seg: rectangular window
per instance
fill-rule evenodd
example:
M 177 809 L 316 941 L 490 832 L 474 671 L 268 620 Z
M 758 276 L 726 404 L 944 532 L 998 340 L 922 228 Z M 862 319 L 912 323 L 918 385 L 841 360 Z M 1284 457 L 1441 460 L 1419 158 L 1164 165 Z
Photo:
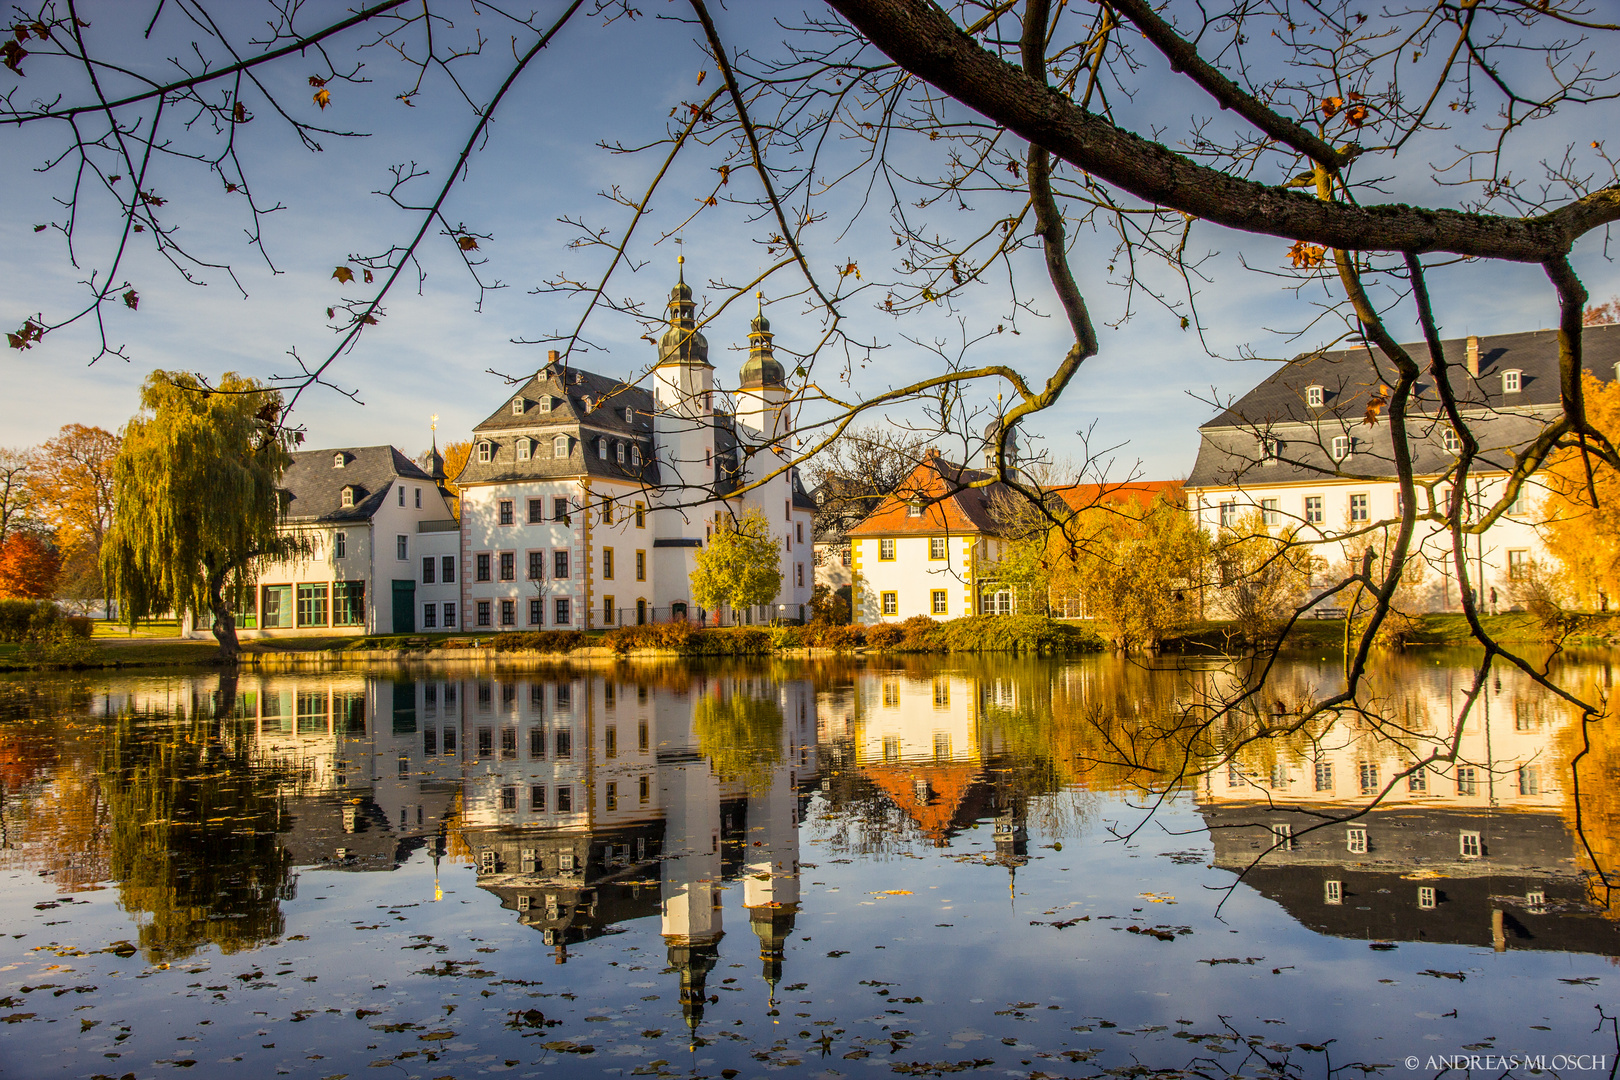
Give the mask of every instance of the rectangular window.
M 804 585 L 804 563 L 795 563 L 795 573 L 796 587 L 802 588 Z
M 1378 767 L 1375 763 L 1363 761 L 1358 766 L 1360 788 L 1361 794 L 1366 795 L 1375 793 L 1379 787 Z
M 1314 767 L 1314 782 L 1315 790 L 1319 792 L 1331 792 L 1334 786 L 1333 767 L 1331 762 L 1317 761 Z
M 443 556 L 441 559 L 441 582 L 448 584 L 456 582 L 456 560 L 454 556 Z
M 421 580 L 423 584 L 434 584 L 436 576 L 436 560 L 432 557 L 424 557 L 422 560 L 422 573 Z
M 530 598 L 528 602 L 528 625 L 537 627 L 542 625 L 543 621 L 543 601 L 538 598 Z
M 339 626 L 350 626 L 363 625 L 365 618 L 365 606 L 364 601 L 365 583 L 361 581 L 336 582 L 333 587 L 333 624 Z M 445 625 L 451 625 L 448 614 Z
M 333 550 L 335 559 L 341 560 L 346 558 L 346 532 L 336 532 L 334 535 L 334 543 Z
M 1294 843 L 1292 825 L 1284 823 L 1271 826 L 1272 846 L 1274 850 L 1286 852 L 1294 850 Z
M 303 627 L 322 627 L 328 625 L 328 586 L 324 584 L 308 584 L 297 586 L 297 604 L 298 626 Z
M 895 561 L 895 539 L 879 539 L 879 561 Z
M 638 780 L 638 800 L 641 805 L 646 805 L 650 800 L 650 776 L 646 775 L 641 775 Z
M 529 551 L 528 556 L 527 579 L 532 581 L 544 579 L 544 551 Z
M 1368 840 L 1366 827 L 1353 826 L 1348 828 L 1346 840 L 1348 852 L 1354 854 L 1365 854 L 1368 850 Z
M 404 535 L 396 535 L 396 556 L 399 561 L 409 561 L 408 546 L 408 536 Z
M 556 794 L 556 810 L 560 813 L 568 813 L 572 811 L 572 789 L 570 785 L 559 785 Z M 573 857 L 572 853 L 565 853 L 561 857 L 563 861 L 562 869 L 572 870 Z
M 634 508 L 635 528 L 645 528 L 645 507 L 641 502 L 636 502 Z
M 488 600 L 480 600 L 476 602 L 476 625 L 479 627 L 487 627 L 491 626 L 491 602 Z
M 405 492 L 403 486 L 397 488 L 398 504 L 401 508 L 405 506 Z
M 1338 880 L 1329 880 L 1324 882 L 1324 904 L 1337 905 L 1342 903 L 1342 882 Z
M 569 551 L 565 549 L 560 549 L 553 552 L 553 578 L 558 579 L 568 579 L 570 575 Z
M 1307 496 L 1304 500 L 1304 517 L 1307 524 L 1321 524 L 1325 520 L 1323 496 Z
M 1525 549 L 1509 549 L 1508 554 L 1508 575 L 1511 580 L 1522 580 L 1528 575 L 1530 559 L 1530 552 Z
M 516 624 L 516 604 L 514 600 L 508 599 L 500 600 L 501 626 L 512 626 Z
M 572 621 L 571 602 L 569 598 L 556 598 L 555 603 L 555 616 L 554 625 L 560 627 L 570 626 Z
M 611 759 L 617 757 L 617 746 L 616 725 L 605 725 L 604 736 L 604 751 L 607 758 Z
M 542 523 L 544 519 L 544 508 L 543 499 L 532 498 L 527 501 L 527 519 L 529 523 L 534 524 Z
M 1477 795 L 1477 778 L 1476 769 L 1471 766 L 1457 766 L 1456 771 L 1456 779 L 1457 795 L 1462 796 L 1472 796 Z
M 647 721 L 643 720 L 638 723 L 638 747 L 640 751 L 644 753 L 648 751 L 650 745 L 649 738 L 649 729 Z M 643 704 L 646 699 L 642 699 Z
M 1436 906 L 1436 888 L 1432 886 L 1419 886 L 1417 906 L 1421 910 L 1434 910 Z
M 511 552 L 502 552 L 499 556 L 499 577 L 501 581 L 515 581 L 515 554 Z
M 644 550 L 637 550 L 635 558 L 636 578 L 637 581 L 646 581 L 646 554 Z
M 515 811 L 517 807 L 517 789 L 515 785 L 505 785 L 500 790 L 500 807 L 503 812 Z
M 423 731 L 423 748 L 424 756 L 428 757 L 437 756 L 437 729 L 430 726 Z
M 948 552 L 948 540 L 943 537 L 931 537 L 929 541 L 929 559 L 934 560 L 946 560 Z
M 572 755 L 572 729 L 561 729 L 556 732 L 555 739 L 555 756 L 559 759 L 569 759 Z
M 1332 437 L 1330 452 L 1332 459 L 1337 462 L 1343 461 L 1351 455 L 1352 449 L 1352 437 L 1344 435 Z
M 602 576 L 603 580 L 614 580 L 614 549 L 610 547 L 602 548 Z
M 931 609 L 933 614 L 939 615 L 948 614 L 948 590 L 931 590 Z
M 271 585 L 263 587 L 262 598 L 263 627 L 268 628 L 289 628 L 293 626 L 293 606 L 292 585 Z
M 1237 523 L 1237 503 L 1233 501 L 1224 501 L 1219 504 L 1218 512 L 1219 518 L 1219 525 L 1223 528 L 1235 528 Z
M 602 599 L 602 621 L 604 626 L 610 626 L 614 625 L 615 614 L 614 599 L 613 595 L 604 595 Z
M 491 557 L 489 553 L 477 553 L 475 557 L 475 580 L 479 582 L 487 582 L 491 580 Z
M 506 760 L 516 760 L 518 755 L 517 748 L 517 733 L 515 728 L 508 727 L 501 729 L 501 759 Z
M 545 730 L 539 726 L 529 728 L 528 737 L 528 752 L 531 760 L 543 760 L 545 756 L 546 745 Z
M 1407 782 L 1409 793 L 1427 793 L 1427 769 L 1420 766 L 1408 774 Z
M 1519 768 L 1518 773 L 1519 795 L 1524 796 L 1533 796 L 1541 794 L 1539 779 L 1539 765 L 1524 765 Z
M 493 756 L 493 729 L 489 727 L 479 727 L 476 733 L 477 756 L 481 758 Z
M 544 784 L 535 784 L 530 786 L 530 810 L 534 812 L 545 812 L 547 800 L 546 796 L 547 790 Z
M 795 523 L 795 538 L 798 543 L 803 543 L 804 531 L 804 525 L 802 521 Z
M 569 500 L 565 497 L 553 497 L 553 519 L 557 521 L 566 521 L 570 515 Z
M 433 603 L 424 604 L 422 623 L 424 629 L 432 629 L 436 628 L 437 622 L 437 605 Z
M 505 526 L 509 526 L 513 524 L 515 519 L 514 512 L 514 505 L 513 500 L 500 500 L 498 504 L 498 510 L 499 524 Z
M 456 604 L 447 602 L 442 605 L 443 615 L 443 627 L 447 629 L 456 626 Z
M 479 443 L 477 449 L 478 461 L 481 463 L 489 463 L 492 459 L 492 454 L 493 446 L 490 442 L 484 441 Z
M 1480 858 L 1482 854 L 1482 843 L 1480 831 L 1460 831 L 1459 836 L 1459 856 L 1466 859 Z
M 881 609 L 883 615 L 897 615 L 898 609 L 897 593 L 892 591 L 881 592 Z
M 1273 498 L 1271 499 L 1262 499 L 1260 503 L 1263 522 L 1268 528 L 1281 525 L 1280 500 Z
M 1350 499 L 1350 521 L 1355 522 L 1366 522 L 1370 520 L 1369 496 L 1365 494 L 1351 494 Z
M 443 747 L 445 755 L 455 755 L 457 750 L 457 729 L 451 726 L 446 726 L 443 730 L 442 737 Z M 446 687 L 446 701 L 447 707 L 454 703 L 453 691 L 454 687 Z

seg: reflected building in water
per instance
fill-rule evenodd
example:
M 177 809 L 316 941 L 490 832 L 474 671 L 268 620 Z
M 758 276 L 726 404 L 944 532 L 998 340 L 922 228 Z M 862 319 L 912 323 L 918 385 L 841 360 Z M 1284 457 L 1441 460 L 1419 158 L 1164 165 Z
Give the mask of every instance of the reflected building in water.
M 1197 780 L 1197 796 L 1214 845 L 1216 866 L 1242 875 L 1242 880 L 1318 932 L 1367 940 L 1452 942 L 1509 949 L 1566 950 L 1620 955 L 1620 927 L 1593 906 L 1592 880 L 1582 838 L 1573 829 L 1570 759 L 1578 738 L 1575 723 L 1550 697 L 1516 674 L 1491 681 L 1455 731 L 1467 685 L 1417 679 L 1389 700 L 1382 727 L 1344 715 L 1306 741 L 1258 740 Z

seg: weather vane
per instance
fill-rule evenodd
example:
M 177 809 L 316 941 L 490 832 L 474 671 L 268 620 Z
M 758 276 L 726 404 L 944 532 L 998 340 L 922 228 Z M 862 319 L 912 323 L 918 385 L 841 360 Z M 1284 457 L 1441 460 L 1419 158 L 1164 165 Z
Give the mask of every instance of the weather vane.
M 436 433 L 437 420 L 439 419 L 438 414 L 432 414 L 430 417 L 430 429 Z

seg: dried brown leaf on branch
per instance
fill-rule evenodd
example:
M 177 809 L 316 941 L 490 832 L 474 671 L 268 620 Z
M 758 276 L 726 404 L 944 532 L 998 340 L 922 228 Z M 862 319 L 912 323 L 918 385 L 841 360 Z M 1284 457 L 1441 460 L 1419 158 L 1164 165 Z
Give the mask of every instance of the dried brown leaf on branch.
M 477 240 L 473 237 L 468 235 L 462 235 L 457 238 L 458 247 L 463 251 L 468 251 L 477 250 L 479 247 Z
M 1371 426 L 1376 426 L 1381 411 L 1388 403 L 1391 391 L 1387 385 L 1380 384 L 1376 393 L 1370 395 L 1364 416 L 1364 424 Z
M 331 276 L 342 283 L 351 283 L 354 279 L 354 273 L 347 265 L 340 265 L 335 268 Z
M 136 290 L 130 289 L 123 294 L 122 298 L 127 307 L 133 310 L 138 309 L 139 296 Z

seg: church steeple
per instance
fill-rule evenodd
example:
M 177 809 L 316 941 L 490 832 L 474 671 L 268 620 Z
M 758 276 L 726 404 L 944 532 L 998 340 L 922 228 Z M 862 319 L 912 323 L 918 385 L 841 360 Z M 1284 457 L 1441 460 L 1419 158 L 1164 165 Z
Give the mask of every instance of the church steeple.
M 703 334 L 695 328 L 695 307 L 691 288 L 684 282 L 684 255 L 678 257 L 679 280 L 671 290 L 667 306 L 668 329 L 664 332 L 659 343 L 659 366 L 674 365 L 710 367 L 708 359 L 708 344 Z
M 758 309 L 756 316 L 752 321 L 749 334 L 750 352 L 749 359 L 742 368 L 740 386 L 745 389 L 767 387 L 782 387 L 785 383 L 785 369 L 774 357 L 773 337 L 769 321 L 763 313 L 762 292 L 757 292 Z

